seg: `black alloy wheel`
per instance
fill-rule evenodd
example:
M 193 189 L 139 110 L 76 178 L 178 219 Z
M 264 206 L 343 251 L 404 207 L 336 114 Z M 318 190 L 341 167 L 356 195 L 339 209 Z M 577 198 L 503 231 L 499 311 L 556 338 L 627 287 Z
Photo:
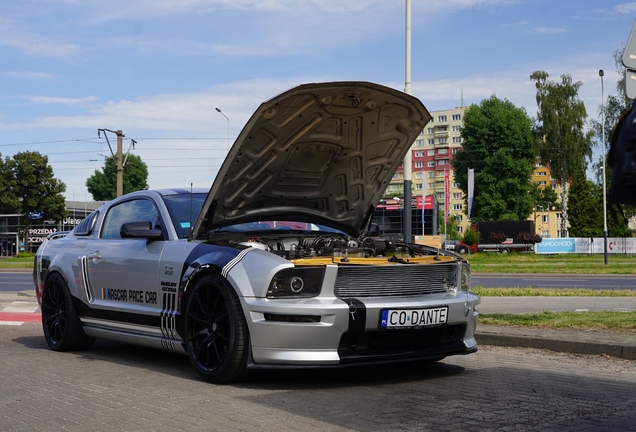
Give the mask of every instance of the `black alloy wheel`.
M 193 365 L 197 371 L 205 380 L 215 383 L 225 383 L 242 379 L 246 377 L 246 367 L 249 345 L 249 334 L 246 322 L 239 299 L 232 287 L 219 275 L 207 275 L 197 282 L 189 296 L 186 312 L 185 329 L 188 354 Z
M 87 337 L 83 330 L 80 319 L 72 299 L 66 282 L 62 276 L 56 273 L 50 276 L 46 282 L 42 298 L 42 322 L 45 338 L 48 345 L 52 350 L 59 351 L 69 351 L 89 348 L 94 343 L 94 339 Z

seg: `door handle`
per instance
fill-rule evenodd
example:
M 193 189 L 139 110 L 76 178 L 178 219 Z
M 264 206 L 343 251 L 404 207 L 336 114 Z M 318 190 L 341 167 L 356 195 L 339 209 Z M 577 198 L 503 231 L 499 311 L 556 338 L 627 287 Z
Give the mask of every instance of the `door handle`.
M 92 253 L 87 255 L 87 257 L 95 262 L 101 259 L 102 257 L 98 250 Z

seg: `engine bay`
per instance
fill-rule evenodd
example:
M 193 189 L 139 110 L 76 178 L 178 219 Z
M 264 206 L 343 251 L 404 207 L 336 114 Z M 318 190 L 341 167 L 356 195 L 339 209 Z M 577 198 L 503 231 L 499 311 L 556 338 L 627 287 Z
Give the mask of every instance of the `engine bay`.
M 233 239 L 229 243 L 250 247 L 254 247 L 275 254 L 288 260 L 293 260 L 311 258 L 335 258 L 344 263 L 350 258 L 370 258 L 385 257 L 397 260 L 427 256 L 448 256 L 457 257 L 454 253 L 427 246 L 365 236 L 358 238 L 349 237 L 345 235 L 330 234 L 324 235 L 309 234 L 300 236 L 296 233 L 268 235 L 264 235 L 260 235 L 239 240 Z

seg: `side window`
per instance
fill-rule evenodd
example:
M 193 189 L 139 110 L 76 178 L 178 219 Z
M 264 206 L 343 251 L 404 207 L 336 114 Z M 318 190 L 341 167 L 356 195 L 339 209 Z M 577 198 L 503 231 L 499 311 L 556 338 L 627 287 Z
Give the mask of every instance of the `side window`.
M 141 199 L 126 201 L 111 208 L 106 215 L 102 229 L 101 238 L 107 238 L 112 239 L 117 238 L 121 238 L 120 231 L 122 224 L 129 222 L 139 222 L 150 221 L 154 227 L 158 218 L 158 213 L 153 202 L 149 200 Z

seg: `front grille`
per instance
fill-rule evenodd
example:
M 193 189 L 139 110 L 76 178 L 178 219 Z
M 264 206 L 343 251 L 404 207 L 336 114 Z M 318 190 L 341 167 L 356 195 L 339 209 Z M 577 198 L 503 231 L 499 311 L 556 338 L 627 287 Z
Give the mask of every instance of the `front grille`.
M 464 352 L 466 349 L 462 341 L 466 330 L 466 324 L 453 324 L 453 325 L 430 327 L 419 329 L 366 331 L 354 332 L 350 331 L 343 334 L 339 344 L 338 353 L 343 363 L 352 362 L 367 362 L 405 358 L 409 358 L 440 355 L 441 356 Z
M 358 297 L 395 296 L 414 296 L 437 293 L 444 293 L 457 286 L 458 271 L 456 263 L 442 263 L 425 265 L 409 264 L 404 264 L 377 266 L 340 266 L 335 285 L 335 295 L 340 298 Z

